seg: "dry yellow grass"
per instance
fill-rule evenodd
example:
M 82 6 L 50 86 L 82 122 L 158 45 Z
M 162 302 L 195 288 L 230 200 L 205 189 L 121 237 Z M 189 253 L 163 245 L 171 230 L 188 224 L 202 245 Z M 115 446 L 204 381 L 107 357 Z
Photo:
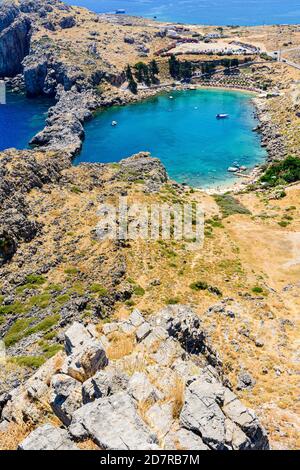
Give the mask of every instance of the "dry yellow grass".
M 29 434 L 33 429 L 33 425 L 29 423 L 15 424 L 17 423 L 10 423 L 7 428 L 6 432 L 0 432 L 0 450 L 16 450 L 19 443 L 23 441 Z
M 113 332 L 110 337 L 110 344 L 107 350 L 107 355 L 110 360 L 117 360 L 129 355 L 133 352 L 135 343 L 134 337 L 132 335 L 128 335 L 124 333 L 118 332 Z

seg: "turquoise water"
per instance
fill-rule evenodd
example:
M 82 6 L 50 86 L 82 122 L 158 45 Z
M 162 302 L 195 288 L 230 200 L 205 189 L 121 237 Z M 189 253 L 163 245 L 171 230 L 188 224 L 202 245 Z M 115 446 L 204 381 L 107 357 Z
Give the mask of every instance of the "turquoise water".
M 81 154 L 75 159 L 75 165 L 84 162 L 115 162 L 140 151 L 150 151 L 152 155 L 159 158 L 166 167 L 171 178 L 198 187 L 207 187 L 237 180 L 226 170 L 235 163 L 249 167 L 262 162 L 266 155 L 265 151 L 260 145 L 260 138 L 252 129 L 257 125 L 250 93 L 218 90 L 190 90 L 188 91 L 172 92 L 173 99 L 168 95 L 162 95 L 141 103 L 128 105 L 124 107 L 115 107 L 98 113 L 95 118 L 86 125 L 86 137 Z M 216 120 L 217 113 L 229 113 L 231 118 L 224 120 Z M 119 122 L 115 128 L 111 124 L 113 120 Z
M 47 110 L 54 103 L 48 99 L 39 98 L 33 99 L 26 98 L 25 96 L 8 92 L 7 95 L 7 105 L 0 104 L 0 150 L 12 147 L 19 149 L 28 148 L 28 144 L 31 138 L 39 131 L 43 129 L 45 122 Z
M 247 25 L 270 24 L 291 24 L 300 23 L 300 0 L 191 0 L 91 0 L 67 0 L 67 3 L 86 7 L 97 12 L 113 12 L 120 8 L 125 9 L 127 14 L 148 17 L 152 19 L 155 15 L 159 21 L 167 21 L 201 24 L 228 25 Z

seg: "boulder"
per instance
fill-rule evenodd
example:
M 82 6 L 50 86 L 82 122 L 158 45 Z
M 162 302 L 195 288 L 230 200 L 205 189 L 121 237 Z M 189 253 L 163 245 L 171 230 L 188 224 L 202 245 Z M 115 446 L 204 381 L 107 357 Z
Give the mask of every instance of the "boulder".
M 90 403 L 96 399 L 108 396 L 110 392 L 111 386 L 111 377 L 105 372 L 101 371 L 96 373 L 93 377 L 84 382 L 82 386 L 82 395 L 84 404 Z
M 107 366 L 108 362 L 105 350 L 101 341 L 95 340 L 90 339 L 88 342 L 84 342 L 83 346 L 74 350 L 74 352 L 66 359 L 65 363 L 62 368 L 62 371 L 66 373 L 75 379 L 81 381 L 79 382 L 84 382 L 94 375 L 100 370 Z
M 91 403 L 85 405 L 74 413 L 72 421 L 68 431 L 77 439 L 82 439 L 88 436 L 101 448 L 107 450 L 140 450 L 157 449 L 157 437 L 151 433 L 147 426 L 138 415 L 135 402 L 126 392 L 121 392 L 112 396 L 97 400 Z
M 151 331 L 151 327 L 149 323 L 147 322 L 145 322 L 141 324 L 136 331 L 136 338 L 138 342 L 140 342 L 144 340 L 150 333 Z
M 201 435 L 203 442 L 213 449 L 218 450 L 223 450 L 226 448 L 225 443 L 225 416 L 220 407 L 224 400 L 224 389 L 221 384 L 215 383 L 209 383 L 200 378 L 190 384 L 190 386 L 186 389 L 185 402 L 180 417 L 180 422 L 182 426 L 196 433 Z
M 250 443 L 251 449 L 258 450 L 269 450 L 269 445 L 268 438 L 265 430 L 260 424 L 253 410 L 246 407 L 239 401 L 235 394 L 228 389 L 225 389 L 223 410 L 224 414 L 240 428 L 246 435 L 250 439 L 251 445 Z
M 167 435 L 164 440 L 164 448 L 167 450 L 194 450 L 192 451 L 201 450 L 211 450 L 207 445 L 206 446 L 200 436 L 196 434 L 189 430 L 181 428 L 177 431 L 171 432 Z
M 69 355 L 73 353 L 75 349 L 82 347 L 84 343 L 89 341 L 91 338 L 91 336 L 87 329 L 80 323 L 78 322 L 74 322 L 70 328 L 65 332 L 65 347 L 66 353 Z
M 69 16 L 62 17 L 60 21 L 59 20 L 59 24 L 62 29 L 66 29 L 74 27 L 76 24 L 75 18 L 73 16 L 69 15 Z
M 152 385 L 145 373 L 139 372 L 135 372 L 132 376 L 129 381 L 128 387 L 128 391 L 133 398 L 139 402 L 151 400 L 156 401 L 160 398 L 161 394 L 156 387 Z
M 237 390 L 241 390 L 252 389 L 254 386 L 256 382 L 253 378 L 250 373 L 246 371 L 241 371 L 238 377 L 238 379 Z
M 173 403 L 161 403 L 163 404 L 156 403 L 147 410 L 146 414 L 146 418 L 147 422 L 155 432 L 156 432 L 160 439 L 166 435 L 169 431 L 172 425 L 174 420 L 173 415 Z
M 52 391 L 50 400 L 50 404 L 54 412 L 62 422 L 64 424 L 68 426 L 70 424 L 72 416 L 75 410 L 81 407 L 83 403 L 82 400 L 81 383 L 74 379 L 66 375 L 62 374 L 57 374 L 52 377 L 51 385 Z
M 53 426 L 49 424 L 40 427 L 33 431 L 18 447 L 19 450 L 79 450 L 75 443 L 71 440 L 69 435 L 67 431 Z
M 103 397 L 127 390 L 128 386 L 129 380 L 128 376 L 123 372 L 113 367 L 110 369 L 106 369 L 105 371 L 101 371 L 97 373 L 83 384 L 82 389 L 83 401 L 85 404 L 94 401 L 95 399 Z

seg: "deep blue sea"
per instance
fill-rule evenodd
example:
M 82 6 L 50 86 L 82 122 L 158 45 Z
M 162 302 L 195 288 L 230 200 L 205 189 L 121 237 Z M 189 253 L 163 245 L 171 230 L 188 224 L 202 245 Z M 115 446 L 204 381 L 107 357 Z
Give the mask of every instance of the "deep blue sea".
M 7 104 L 0 104 L 0 150 L 12 147 L 19 149 L 28 148 L 28 144 L 31 138 L 39 131 L 43 129 L 45 122 L 47 110 L 53 104 L 52 100 L 40 98 L 30 99 L 18 94 L 7 92 Z
M 257 125 L 250 93 L 218 90 L 191 90 L 174 92 L 170 95 L 164 94 L 143 102 L 122 107 L 115 107 L 98 113 L 94 119 L 85 125 L 86 137 L 81 154 L 75 159 L 75 165 L 84 162 L 117 162 L 122 159 L 140 151 L 149 151 L 162 161 L 171 177 L 179 182 L 185 182 L 196 187 L 208 187 L 231 182 L 237 179 L 228 173 L 228 167 L 235 164 L 244 165 L 249 168 L 263 161 L 267 152 L 261 147 L 259 135 L 251 130 Z M 229 119 L 216 120 L 217 113 L 229 113 Z M 117 121 L 118 125 L 114 128 L 111 121 Z
M 147 17 L 152 18 L 156 16 L 159 21 L 181 22 L 199 24 L 228 25 L 249 25 L 272 24 L 291 24 L 300 23 L 300 0 L 67 0 L 66 3 L 83 6 L 97 12 L 114 12 L 118 9 L 125 9 L 127 14 Z

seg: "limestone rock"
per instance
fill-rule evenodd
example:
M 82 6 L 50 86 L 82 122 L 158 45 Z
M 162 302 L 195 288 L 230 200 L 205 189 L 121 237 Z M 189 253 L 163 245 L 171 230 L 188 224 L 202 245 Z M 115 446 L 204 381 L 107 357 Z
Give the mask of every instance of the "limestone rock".
M 70 328 L 65 332 L 65 348 L 66 352 L 69 356 L 72 352 L 78 348 L 80 348 L 84 343 L 89 341 L 91 338 L 91 336 L 87 330 L 82 324 L 78 322 L 74 322 Z
M 0 18 L 0 77 L 11 77 L 22 71 L 22 61 L 29 52 L 31 35 L 31 23 L 28 17 L 21 14 L 18 8 L 12 4 L 5 5 L 1 5 Z
M 21 450 L 79 450 L 78 448 L 70 438 L 67 431 L 53 426 L 49 424 L 45 425 L 34 430 L 19 446 L 18 449 Z
M 173 403 L 164 403 L 160 404 L 156 403 L 150 407 L 146 413 L 147 422 L 156 433 L 161 438 L 166 435 L 169 431 L 172 425 L 174 420 L 173 415 Z
M 110 397 L 99 399 L 82 407 L 74 413 L 71 425 L 69 428 L 70 433 L 78 439 L 84 437 L 89 436 L 102 448 L 108 450 L 141 450 L 157 448 L 156 444 L 157 440 L 156 436 L 150 432 L 146 425 L 139 416 L 137 412 L 134 400 L 126 392 L 121 392 Z
M 151 331 L 151 327 L 149 323 L 145 322 L 138 327 L 138 328 L 136 332 L 136 338 L 138 342 L 140 342 L 146 338 L 150 333 Z
M 74 411 L 82 406 L 83 402 L 82 403 L 81 383 L 74 379 L 70 377 L 63 374 L 57 374 L 53 376 L 51 383 L 52 392 L 50 402 L 50 404 L 54 412 L 65 425 L 69 425 L 71 421 L 72 415 Z
M 269 444 L 266 432 L 259 422 L 255 414 L 252 410 L 245 407 L 238 399 L 235 394 L 226 388 L 224 396 L 224 402 L 223 411 L 226 416 L 231 419 L 234 423 L 238 425 L 251 441 L 251 449 L 269 450 Z
M 72 377 L 79 381 L 84 382 L 94 375 L 98 371 L 102 369 L 107 366 L 108 362 L 105 350 L 101 342 L 92 339 L 87 342 L 84 342 L 84 345 L 80 348 L 76 349 L 72 355 L 67 358 L 65 363 L 62 370 Z
M 155 401 L 159 399 L 160 395 L 161 395 L 157 388 L 152 385 L 145 373 L 139 372 L 135 372 L 129 381 L 128 388 L 129 392 L 133 398 L 140 402 L 144 401 L 151 400 Z
M 82 386 L 82 395 L 84 404 L 90 403 L 96 399 L 108 396 L 110 392 L 111 386 L 111 377 L 105 372 L 101 371 L 96 373 L 93 377 L 84 382 Z
M 203 442 L 216 450 L 221 450 L 225 449 L 225 417 L 220 407 L 224 400 L 224 389 L 219 383 L 209 383 L 201 379 L 197 379 L 186 389 L 185 403 L 180 416 L 180 422 L 182 426 L 201 435 Z
M 167 450 L 211 450 L 207 445 L 205 445 L 200 436 L 184 428 L 180 428 L 177 432 L 171 432 L 165 437 L 164 444 L 164 448 Z

